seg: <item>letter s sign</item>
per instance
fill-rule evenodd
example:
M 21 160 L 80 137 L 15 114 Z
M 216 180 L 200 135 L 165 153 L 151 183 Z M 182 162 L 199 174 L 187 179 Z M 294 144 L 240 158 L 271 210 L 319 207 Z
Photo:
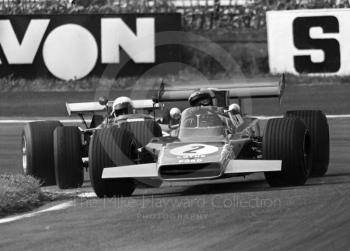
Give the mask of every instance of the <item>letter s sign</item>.
M 310 37 L 310 29 L 313 27 L 321 27 L 324 33 L 339 33 L 339 24 L 337 18 L 333 16 L 319 16 L 317 17 L 299 17 L 294 20 L 293 25 L 293 35 L 295 47 L 300 50 L 321 49 L 324 54 L 324 58 L 323 62 L 313 62 L 311 56 L 309 55 L 294 56 L 294 62 L 295 68 L 298 73 L 331 73 L 338 72 L 340 68 L 340 46 L 337 39 L 314 39 Z
M 267 24 L 269 59 L 269 65 L 271 73 L 275 74 L 284 73 L 317 75 L 321 76 L 328 75 L 340 75 L 338 76 L 350 75 L 350 9 L 336 9 L 316 10 L 271 11 L 267 12 Z

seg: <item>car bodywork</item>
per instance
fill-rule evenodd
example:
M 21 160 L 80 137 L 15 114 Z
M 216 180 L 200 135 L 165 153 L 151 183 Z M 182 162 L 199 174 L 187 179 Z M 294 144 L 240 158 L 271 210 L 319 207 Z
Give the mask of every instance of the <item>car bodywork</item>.
M 221 178 L 231 176 L 242 176 L 252 173 L 281 171 L 282 160 L 262 160 L 262 135 L 259 128 L 259 119 L 241 114 L 230 114 L 225 109 L 229 98 L 236 98 L 240 99 L 249 97 L 281 97 L 284 89 L 284 77 L 281 82 L 246 85 L 218 85 L 228 89 L 212 89 L 221 97 L 218 106 L 192 107 L 185 109 L 182 113 L 180 124 L 173 136 L 155 138 L 139 151 L 145 153 L 153 155 L 154 163 L 112 167 L 104 167 L 101 179 L 130 178 L 158 178 L 169 181 L 176 181 L 210 179 Z M 170 89 L 160 88 L 157 101 L 164 101 L 185 100 L 193 90 L 193 88 L 182 88 Z
M 103 170 L 102 178 L 141 177 L 158 177 L 164 180 L 174 181 L 220 178 L 220 177 L 234 175 L 244 175 L 255 172 L 281 171 L 281 160 L 262 160 L 260 145 L 261 145 L 261 138 L 258 126 L 258 119 L 249 117 L 243 118 L 241 124 L 237 127 L 226 124 L 215 124 L 214 117 L 210 122 L 214 125 L 207 125 L 188 127 L 185 123 L 188 118 L 184 116 L 181 122 L 177 137 L 168 137 L 154 138 L 150 143 L 145 146 L 144 150 L 153 155 L 155 162 L 153 163 L 130 166 L 107 168 Z M 218 116 L 216 107 L 196 107 L 194 108 L 189 108 L 182 113 L 185 115 L 196 110 L 194 113 L 213 113 L 218 121 L 221 120 Z M 199 117 L 199 123 L 207 123 L 208 121 L 204 121 Z M 230 122 L 229 118 L 225 117 Z

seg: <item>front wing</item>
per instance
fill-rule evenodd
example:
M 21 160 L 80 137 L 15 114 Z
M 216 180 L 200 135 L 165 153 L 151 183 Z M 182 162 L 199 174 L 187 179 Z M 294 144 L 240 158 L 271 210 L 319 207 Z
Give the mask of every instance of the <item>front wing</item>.
M 158 177 L 158 169 L 156 163 L 150 163 L 146 164 L 131 165 L 123 166 L 103 168 L 102 179 L 117 178 L 154 178 Z M 282 164 L 282 160 L 239 160 L 230 160 L 225 170 L 224 174 L 239 174 L 261 172 L 268 172 L 281 171 Z

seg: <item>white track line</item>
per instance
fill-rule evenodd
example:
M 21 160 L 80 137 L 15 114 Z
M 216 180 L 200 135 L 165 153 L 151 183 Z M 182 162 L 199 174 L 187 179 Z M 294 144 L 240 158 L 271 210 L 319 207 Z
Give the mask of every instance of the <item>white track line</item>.
M 96 193 L 92 192 L 84 192 L 86 193 L 82 193 L 78 194 L 78 197 L 81 198 L 97 198 L 97 197 Z
M 46 209 L 40 210 L 35 212 L 29 213 L 24 214 L 11 217 L 7 217 L 2 219 L 0 219 L 0 224 L 8 223 L 11 222 L 26 218 L 30 218 L 46 212 L 57 211 L 65 209 L 70 207 L 74 205 L 73 201 L 68 201 L 70 202 L 65 202 L 54 206 Z
M 9 124 L 22 123 L 26 123 L 36 121 L 49 120 L 56 119 L 54 118 L 44 118 L 40 119 L 0 119 L 0 124 Z M 326 115 L 327 118 L 332 119 L 350 118 L 350 114 L 342 114 L 338 115 Z M 62 119 L 64 120 L 59 120 L 63 123 L 81 123 L 81 120 L 71 119 Z M 280 118 L 284 116 L 253 116 L 251 117 L 255 117 L 259 119 L 265 119 Z M 89 120 L 85 120 L 88 122 L 89 122 Z
M 348 114 L 345 114 L 341 115 L 327 115 L 327 118 L 350 118 L 350 115 Z
M 350 118 L 350 114 L 343 114 L 339 115 L 327 115 L 325 116 L 329 119 L 337 119 L 346 118 Z M 264 120 L 276 118 L 281 118 L 284 116 L 253 116 L 251 117 L 255 117 L 259 119 Z
M 7 124 L 22 123 L 26 123 L 35 121 L 52 120 L 57 120 L 54 118 L 45 118 L 41 119 L 3 119 L 5 120 L 0 119 L 0 124 Z M 58 120 L 61 121 L 63 123 L 81 123 L 81 120 L 77 120 L 71 119 L 72 120 L 65 119 L 63 120 Z M 86 120 L 86 122 L 89 122 L 89 120 Z

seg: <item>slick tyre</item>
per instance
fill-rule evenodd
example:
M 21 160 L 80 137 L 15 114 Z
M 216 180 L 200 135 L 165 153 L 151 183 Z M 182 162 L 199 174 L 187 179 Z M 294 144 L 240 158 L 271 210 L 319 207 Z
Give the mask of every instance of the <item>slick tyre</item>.
M 316 177 L 324 176 L 328 170 L 329 162 L 330 151 L 329 136 L 329 128 L 326 116 L 324 115 L 322 111 L 314 110 L 302 110 L 298 111 L 289 111 L 286 113 L 286 117 L 296 117 L 302 119 L 310 132 L 311 140 L 311 171 L 310 175 Z
M 268 121 L 263 139 L 263 157 L 267 160 L 282 160 L 282 170 L 279 172 L 265 172 L 265 177 L 269 185 L 273 187 L 280 186 L 299 185 L 303 185 L 306 181 L 309 175 L 311 167 L 310 148 L 310 134 L 305 124 L 299 118 L 283 118 L 281 119 L 271 119 Z
M 98 197 L 130 196 L 136 187 L 134 180 L 129 178 L 106 179 L 102 179 L 102 173 L 104 168 L 109 167 L 114 167 L 134 164 L 134 161 L 137 157 L 136 150 L 137 152 L 136 142 L 132 133 L 125 129 L 115 126 L 108 128 L 98 130 L 93 134 L 89 148 L 89 173 L 92 186 Z
M 55 185 L 54 155 L 53 150 L 53 133 L 56 128 L 63 125 L 58 121 L 38 121 L 36 122 L 31 122 L 26 124 L 22 132 L 22 165 L 24 173 L 28 175 L 31 175 L 39 179 L 42 183 L 42 185 Z
M 162 137 L 162 130 L 158 123 L 152 120 L 145 120 L 143 121 L 138 121 L 123 123 L 121 126 L 131 132 L 134 136 L 138 145 L 138 148 L 143 147 L 150 142 L 152 138 L 157 137 Z M 149 188 L 160 187 L 162 183 L 161 179 L 139 178 L 137 179 L 138 187 Z M 141 159 L 141 163 L 150 163 L 149 158 L 145 159 Z
M 139 147 L 145 146 L 154 137 L 160 137 L 162 136 L 162 132 L 161 128 L 158 123 L 150 119 L 149 120 L 139 121 L 133 121 L 120 124 L 122 128 L 124 128 L 129 131 L 133 134 Z
M 75 188 L 82 186 L 84 176 L 82 158 L 82 153 L 81 134 L 77 126 L 65 126 L 56 128 L 54 132 L 54 153 L 55 171 L 56 183 L 60 189 Z

